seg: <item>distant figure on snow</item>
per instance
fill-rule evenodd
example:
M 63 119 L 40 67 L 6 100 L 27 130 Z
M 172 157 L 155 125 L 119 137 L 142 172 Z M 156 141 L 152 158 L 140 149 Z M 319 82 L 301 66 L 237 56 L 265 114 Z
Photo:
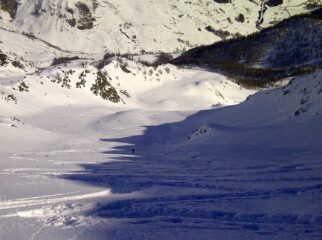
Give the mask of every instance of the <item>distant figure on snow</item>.
M 132 149 L 132 154 L 136 153 L 135 152 L 135 149 L 133 147 Z

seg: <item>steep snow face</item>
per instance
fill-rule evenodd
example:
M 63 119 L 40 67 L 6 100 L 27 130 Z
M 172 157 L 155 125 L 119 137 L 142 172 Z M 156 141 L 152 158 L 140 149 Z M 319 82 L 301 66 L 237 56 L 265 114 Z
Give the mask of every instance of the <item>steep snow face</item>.
M 188 119 L 180 129 L 189 129 L 193 136 L 198 136 L 193 144 L 219 144 L 221 137 L 225 138 L 226 134 L 235 134 L 245 139 L 232 140 L 234 138 L 229 138 L 231 142 L 240 141 L 247 145 L 247 141 L 252 141 L 256 138 L 256 145 L 263 146 L 268 149 L 296 148 L 303 149 L 319 150 L 322 142 L 321 129 L 320 123 L 322 114 L 322 71 L 318 69 L 315 73 L 290 79 L 289 83 L 279 88 L 261 91 L 250 97 L 244 102 L 236 106 L 224 108 L 219 110 L 208 111 L 202 112 Z M 206 134 L 203 134 L 204 130 L 200 133 L 199 129 L 206 129 Z M 247 135 L 243 130 L 248 131 Z M 173 134 L 179 137 L 180 134 Z M 177 125 L 174 129 L 178 129 Z
M 293 121 L 300 122 L 304 122 L 320 118 L 322 114 L 322 71 L 320 69 L 314 73 L 299 77 L 292 78 L 288 84 L 280 88 L 264 91 L 253 97 L 251 96 L 248 101 L 240 105 L 240 107 L 238 115 L 239 123 L 243 123 L 249 125 L 254 125 L 275 124 L 281 122 Z M 256 107 L 256 112 L 251 116 L 252 109 L 256 106 L 262 106 L 260 108 Z M 316 128 L 313 126 L 307 126 L 308 128 L 312 129 Z M 319 131 L 317 135 L 321 135 Z
M 257 31 L 259 12 L 261 15 L 261 26 L 265 27 L 290 16 L 305 11 L 306 0 L 288 0 L 277 6 L 268 7 L 265 13 L 261 13 L 261 0 L 238 0 L 226 3 L 207 0 L 189 1 L 180 0 L 174 2 L 170 0 L 161 1 L 155 0 L 143 0 L 139 1 L 125 0 L 120 1 L 112 0 L 107 1 L 99 0 L 86 1 L 76 0 L 23 0 L 19 3 L 12 20 L 7 12 L 2 11 L 1 15 L 0 24 L 3 28 L 9 28 L 15 31 L 30 33 L 38 37 L 64 49 L 82 52 L 93 53 L 106 51 L 117 52 L 131 52 L 150 51 L 154 52 L 163 51 L 168 52 L 179 51 L 204 44 L 208 44 L 239 34 L 245 35 Z

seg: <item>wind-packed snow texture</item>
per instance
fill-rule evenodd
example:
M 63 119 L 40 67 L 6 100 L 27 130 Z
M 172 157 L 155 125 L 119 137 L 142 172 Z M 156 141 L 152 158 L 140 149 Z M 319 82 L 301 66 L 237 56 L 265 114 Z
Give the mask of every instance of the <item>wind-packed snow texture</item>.
M 25 1 L 20 1 L 16 12 L 10 16 L 7 12 L 1 11 L 0 28 L 0 240 L 33 240 L 180 239 L 224 240 L 228 239 L 281 240 L 297 239 L 320 240 L 322 235 L 322 72 L 318 68 L 309 74 L 282 79 L 265 88 L 248 89 L 234 80 L 217 73 L 197 68 L 181 68 L 168 64 L 149 66 L 158 56 L 159 51 L 170 52 L 220 40 L 224 31 L 229 30 L 230 38 L 236 33 L 247 34 L 278 21 L 303 10 L 306 1 L 283 1 L 282 5 L 273 6 L 263 5 L 267 11 L 261 11 L 260 1 L 234 1 L 226 4 L 215 1 L 93 1 L 86 2 L 88 8 L 76 1 Z M 107 52 L 137 54 L 101 57 Z M 217 31 L 220 25 L 223 31 L 210 32 L 204 29 L 209 25 Z M 240 16 L 236 22 L 237 12 L 245 14 L 244 26 Z M 218 21 L 211 11 L 218 12 Z M 264 19 L 262 23 L 257 22 L 259 17 Z

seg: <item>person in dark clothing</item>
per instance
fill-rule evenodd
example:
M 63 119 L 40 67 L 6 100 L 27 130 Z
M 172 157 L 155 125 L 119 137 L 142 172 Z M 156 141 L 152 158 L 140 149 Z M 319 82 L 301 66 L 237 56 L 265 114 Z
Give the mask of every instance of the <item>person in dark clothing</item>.
M 135 152 L 135 149 L 133 147 L 132 149 L 132 154 L 136 153 Z

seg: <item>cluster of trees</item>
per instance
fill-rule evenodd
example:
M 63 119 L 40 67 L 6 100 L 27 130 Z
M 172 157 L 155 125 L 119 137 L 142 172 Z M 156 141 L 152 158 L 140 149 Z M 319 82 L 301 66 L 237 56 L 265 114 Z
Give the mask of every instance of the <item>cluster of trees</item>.
M 67 63 L 71 62 L 71 61 L 79 59 L 79 57 L 77 56 L 73 56 L 75 57 L 64 57 L 54 58 L 52 63 L 51 66 L 53 66 Z
M 253 81 L 260 81 L 260 84 L 296 74 L 304 74 L 322 66 L 322 54 L 321 50 L 322 46 L 321 38 L 322 34 L 322 26 L 321 15 L 316 11 L 312 13 L 293 17 L 283 21 L 275 26 L 271 27 L 260 32 L 245 36 L 219 42 L 209 46 L 204 46 L 192 49 L 171 62 L 177 65 L 196 65 L 214 70 L 219 71 L 225 74 L 249 85 L 257 85 L 258 83 Z

